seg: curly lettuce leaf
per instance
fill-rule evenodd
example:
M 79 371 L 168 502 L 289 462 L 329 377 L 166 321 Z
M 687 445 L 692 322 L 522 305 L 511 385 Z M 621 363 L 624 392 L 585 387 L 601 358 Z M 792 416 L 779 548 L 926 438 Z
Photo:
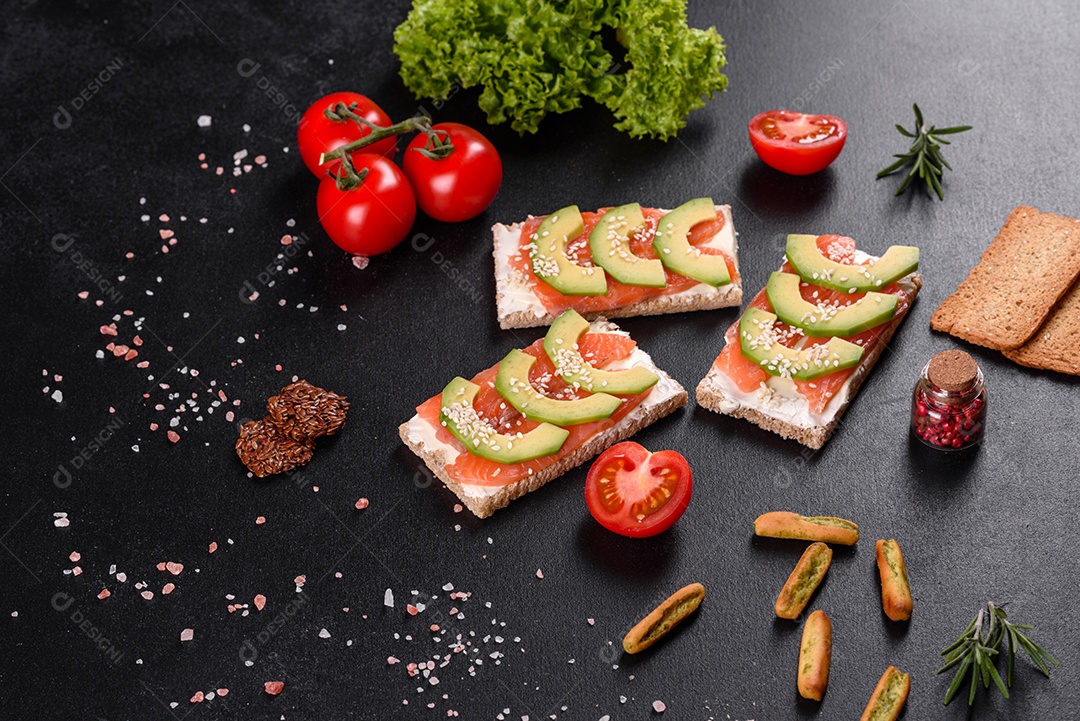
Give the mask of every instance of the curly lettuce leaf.
M 444 101 L 460 88 L 482 87 L 479 103 L 490 124 L 509 122 L 518 133 L 535 133 L 547 113 L 560 113 L 580 107 L 585 96 L 611 109 L 617 120 L 616 127 L 635 137 L 671 138 L 686 124 L 686 115 L 726 88 L 727 78 L 719 71 L 726 63 L 723 40 L 714 29 L 690 29 L 686 21 L 686 0 L 416 0 L 407 18 L 395 31 L 395 52 L 401 61 L 401 78 L 417 97 Z M 614 29 L 627 54 L 618 64 L 602 43 L 601 29 Z
M 405 22 L 395 30 L 395 51 L 402 63 L 401 77 L 414 95 L 444 101 L 459 87 L 484 86 L 478 102 L 492 124 L 509 121 L 518 133 L 533 132 L 548 112 L 560 113 L 580 107 L 582 96 L 607 93 L 613 82 L 604 75 L 612 63 L 599 38 L 599 11 L 603 3 L 596 0 L 564 3 L 534 2 L 531 7 L 522 0 L 417 0 Z
M 620 83 L 619 91 L 594 98 L 608 107 L 619 120 L 614 127 L 636 137 L 649 136 L 662 139 L 673 137 L 683 127 L 690 112 L 701 107 L 716 93 L 726 90 L 728 79 L 720 70 L 726 63 L 723 40 L 713 27 L 706 30 L 687 28 L 685 13 L 685 0 L 627 0 L 617 14 L 618 39 L 627 49 L 626 62 L 630 67 L 626 73 L 616 76 Z

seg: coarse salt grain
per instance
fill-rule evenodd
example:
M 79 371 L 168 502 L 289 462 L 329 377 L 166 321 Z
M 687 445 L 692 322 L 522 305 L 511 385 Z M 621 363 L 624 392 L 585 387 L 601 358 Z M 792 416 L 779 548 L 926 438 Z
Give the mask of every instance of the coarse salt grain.
M 363 510 L 369 507 L 369 499 L 361 497 L 357 500 L 354 505 L 357 510 Z
M 197 119 L 197 126 L 203 128 L 210 127 L 212 123 L 212 117 L 209 115 L 200 115 Z
M 652 704 L 653 710 L 658 713 L 662 713 L 666 710 L 666 706 L 663 701 L 659 700 L 654 700 Z
M 180 640 L 183 642 L 188 642 L 193 640 L 194 630 L 190 628 L 185 628 L 187 629 L 183 629 L 180 635 Z
M 394 596 L 391 588 L 387 588 L 384 594 L 384 606 L 390 608 L 394 607 Z
M 254 598 L 253 602 L 255 606 L 258 611 L 262 611 L 266 604 L 266 597 L 261 594 L 257 594 Z
M 280 681 L 268 681 L 264 683 L 264 689 L 266 694 L 274 696 L 278 695 L 284 690 L 284 683 Z

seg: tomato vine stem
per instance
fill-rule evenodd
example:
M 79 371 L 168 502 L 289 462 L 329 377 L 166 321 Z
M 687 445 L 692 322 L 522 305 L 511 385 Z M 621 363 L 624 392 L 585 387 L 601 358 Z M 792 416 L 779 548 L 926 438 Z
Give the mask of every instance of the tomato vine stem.
M 430 117 L 419 115 L 388 126 L 376 125 L 355 112 L 358 103 L 347 104 L 339 102 L 323 111 L 326 117 L 335 122 L 355 122 L 359 127 L 370 129 L 370 134 L 328 152 L 320 154 L 319 166 L 340 159 L 344 162 L 349 154 L 387 138 L 411 132 L 422 132 L 428 137 L 425 147 L 416 149 L 430 159 L 437 160 L 447 157 L 453 152 L 454 147 L 446 132 L 433 130 Z M 336 175 L 340 186 L 343 175 Z

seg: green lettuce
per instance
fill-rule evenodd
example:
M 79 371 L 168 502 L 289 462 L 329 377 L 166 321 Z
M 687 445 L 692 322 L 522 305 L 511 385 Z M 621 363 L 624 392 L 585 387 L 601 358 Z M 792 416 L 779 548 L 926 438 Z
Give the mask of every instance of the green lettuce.
M 685 125 L 687 114 L 727 87 L 727 78 L 719 71 L 726 63 L 723 39 L 714 31 L 688 28 L 684 0 L 417 0 L 407 18 L 395 31 L 395 52 L 402 62 L 400 73 L 405 84 L 417 97 L 443 101 L 462 88 L 482 86 L 479 104 L 491 124 L 509 122 L 518 133 L 534 133 L 547 113 L 560 113 L 580 107 L 585 96 L 610 108 L 617 120 L 615 127 L 635 137 L 671 138 Z M 626 51 L 619 63 L 605 48 L 601 33 L 606 26 Z

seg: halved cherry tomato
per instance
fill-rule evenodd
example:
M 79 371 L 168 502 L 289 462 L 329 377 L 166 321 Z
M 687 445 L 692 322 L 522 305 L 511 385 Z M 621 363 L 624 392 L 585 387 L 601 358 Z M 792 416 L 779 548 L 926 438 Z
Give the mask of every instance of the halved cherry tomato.
M 848 131 L 846 123 L 838 117 L 827 115 L 810 115 L 787 110 L 773 110 L 756 115 L 749 123 L 749 135 L 752 146 L 763 162 L 779 171 L 794 175 L 805 175 L 821 171 L 834 161 L 844 146 Z
M 652 453 L 638 443 L 628 441 L 614 445 L 599 456 L 590 469 L 585 486 L 586 503 L 593 517 L 606 528 L 621 535 L 632 537 L 646 537 L 658 534 L 670 528 L 684 513 L 692 495 L 692 475 L 686 459 L 676 451 L 668 450 Z
M 498 152 L 489 140 L 476 130 L 458 123 L 447 122 L 434 125 L 433 129 L 443 139 L 453 144 L 454 149 L 448 157 L 437 159 L 428 158 L 419 151 L 427 145 L 428 137 L 422 133 L 413 138 L 404 153 L 401 167 L 415 189 L 419 208 L 434 219 L 446 222 L 460 222 L 477 216 L 491 204 L 499 190 L 502 178 L 502 164 Z
M 403 173 L 394 163 L 381 155 L 358 154 L 351 157 L 357 173 L 368 172 L 358 187 L 344 190 L 338 188 L 335 177 L 326 177 L 320 184 L 317 196 L 317 207 L 320 221 L 331 240 L 346 252 L 368 256 L 385 252 L 399 244 L 409 232 L 416 217 L 416 205 L 414 193 Z
M 330 151 L 370 134 L 370 129 L 361 126 L 351 119 L 341 122 L 331 120 L 325 116 L 324 111 L 340 102 L 346 105 L 357 104 L 353 112 L 376 125 L 387 126 L 392 124 L 388 115 L 373 101 L 365 96 L 354 92 L 336 92 L 317 100 L 304 113 L 298 126 L 298 150 L 305 165 L 320 179 L 326 177 L 328 171 L 335 172 L 341 161 L 336 161 L 320 166 L 319 161 L 320 154 Z M 396 150 L 396 138 L 390 137 L 364 147 L 358 152 L 382 155 L 392 157 Z

